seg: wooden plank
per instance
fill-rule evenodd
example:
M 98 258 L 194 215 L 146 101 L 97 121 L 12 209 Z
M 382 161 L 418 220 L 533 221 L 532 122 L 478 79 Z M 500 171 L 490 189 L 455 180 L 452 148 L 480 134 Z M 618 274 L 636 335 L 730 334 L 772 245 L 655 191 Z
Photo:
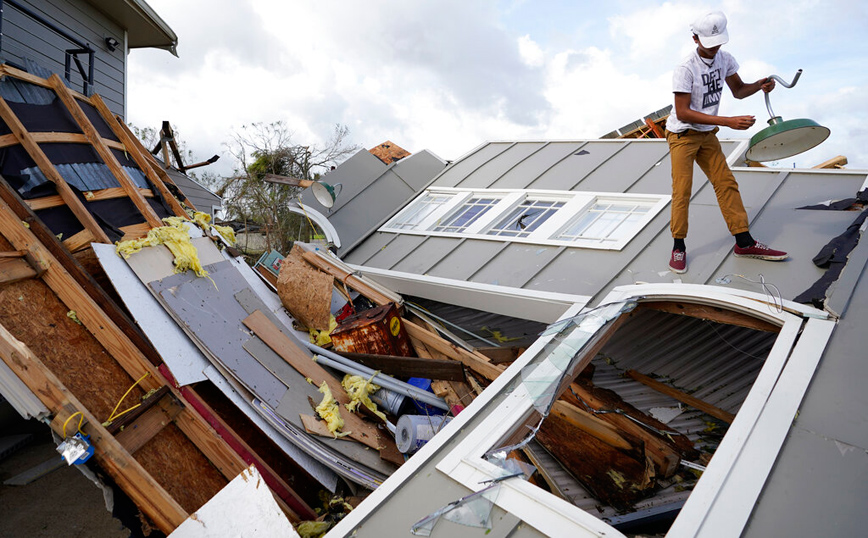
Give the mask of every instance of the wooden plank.
M 67 248 L 69 252 L 74 253 L 90 246 L 94 239 L 91 233 L 86 229 L 81 231 L 69 238 L 63 240 L 63 246 Z
M 402 377 L 420 377 L 438 380 L 465 381 L 463 366 L 458 362 L 451 360 L 434 359 L 413 357 L 405 357 L 386 355 L 376 355 L 360 353 L 336 352 L 340 355 L 360 364 L 393 376 Z
M 6 64 L 0 64 L 0 77 L 7 75 L 44 88 L 52 89 L 52 87 L 48 80 L 29 73 Z M 88 98 L 75 90 L 69 90 L 78 99 L 86 100 Z
M 311 251 L 305 251 L 302 256 L 305 260 L 312 265 L 331 275 L 357 291 L 379 306 L 383 306 L 389 303 L 394 302 L 394 298 L 390 298 L 382 293 L 363 279 L 329 262 L 315 252 Z
M 111 243 L 108 237 L 62 177 L 14 113 L 4 99 L 0 96 L 0 116 L 45 176 L 56 185 L 58 193 L 82 225 L 91 232 L 98 242 Z
M 476 351 L 489 358 L 492 364 L 502 364 L 514 362 L 521 354 L 526 349 L 515 346 L 505 346 L 503 347 L 484 347 L 476 348 Z
M 15 257 L 4 257 L 0 256 L 0 284 L 10 283 L 26 279 L 37 277 L 39 273 L 21 256 Z
M 176 216 L 188 217 L 187 213 L 178 201 L 169 191 L 166 187 L 162 177 L 153 169 L 147 158 L 141 153 L 144 148 L 124 124 L 113 115 L 99 95 L 95 95 L 89 100 L 122 143 L 129 155 L 150 181 L 162 195 Z M 191 206 L 188 201 L 184 202 Z M 163 172 L 167 179 L 169 177 Z
M 571 404 L 561 400 L 558 400 L 553 403 L 551 410 L 551 414 L 555 414 L 570 424 L 604 442 L 616 448 L 627 450 L 631 450 L 634 446 L 624 438 L 614 426 Z
M 650 117 L 644 119 L 646 125 L 649 129 L 649 131 L 653 133 L 655 138 L 665 138 L 663 131 L 660 128 Z
M 682 302 L 658 301 L 660 302 L 641 302 L 636 309 L 649 309 L 688 316 L 720 323 L 739 326 L 767 332 L 780 332 L 780 327 L 771 323 L 753 317 L 748 315 L 721 308 L 698 304 Z
M 848 159 L 844 155 L 839 155 L 823 162 L 811 168 L 816 169 L 833 169 L 842 168 L 848 164 Z
M 111 172 L 127 195 L 148 223 L 153 227 L 162 226 L 162 221 L 150 205 L 141 194 L 136 186 L 110 150 L 102 141 L 101 137 L 74 97 L 57 74 L 53 74 L 48 80 L 61 101 L 90 142 L 101 159 Z
M 633 379 L 694 408 L 730 424 L 731 424 L 736 416 L 674 388 L 657 381 L 634 370 L 627 370 L 627 375 Z
M 468 378 L 461 369 L 464 376 L 464 381 L 446 381 L 436 380 L 432 381 L 432 390 L 439 396 L 445 400 L 450 407 L 450 411 L 454 414 L 457 414 L 472 402 L 474 398 L 473 392 L 470 386 L 466 381 Z M 430 350 L 425 344 L 418 340 L 411 338 L 411 342 L 419 357 L 429 360 L 433 360 L 455 362 L 435 350 Z
M 183 407 L 176 402 L 167 409 L 160 406 L 153 406 L 148 409 L 134 421 L 123 428 L 115 437 L 128 452 L 133 454 L 159 433 L 164 428 L 169 425 L 180 412 Z
M 101 466 L 155 525 L 163 532 L 168 534 L 185 520 L 188 514 L 179 505 L 100 423 L 63 385 L 25 345 L 16 339 L 0 324 L 0 357 L 49 409 L 58 410 L 68 406 L 82 412 L 86 424 L 82 428 L 91 438 L 95 451 L 94 456 Z M 64 435 L 56 421 L 52 421 L 53 428 L 58 435 Z
M 79 133 L 49 132 L 30 133 L 36 143 L 40 144 L 47 143 L 60 143 L 91 144 L 85 134 Z M 19 144 L 18 139 L 12 134 L 0 135 L 0 149 Z M 107 146 L 111 148 L 123 151 L 125 149 L 122 143 L 112 140 L 102 138 L 102 142 Z
M 118 229 L 124 233 L 124 235 L 121 240 L 124 241 L 145 237 L 151 229 L 150 223 L 142 223 L 140 224 L 125 226 Z
M 251 315 L 244 319 L 243 323 L 274 351 L 304 376 L 310 379 L 319 387 L 324 381 L 331 391 L 333 396 L 337 402 L 343 405 L 349 404 L 350 400 L 339 381 L 331 375 L 298 348 L 294 342 L 284 334 L 260 311 L 256 310 Z M 351 433 L 351 437 L 374 449 L 379 449 L 383 446 L 376 426 L 364 421 L 357 415 L 353 413 L 341 413 L 345 423 L 345 429 Z
M 127 195 L 124 189 L 118 187 L 85 192 L 85 202 L 92 202 L 126 197 Z M 40 198 L 25 200 L 28 206 L 35 211 L 43 209 L 65 205 L 65 201 L 58 195 L 53 195 Z M 148 198 L 153 198 L 153 193 L 151 189 L 138 188 L 138 190 L 143 197 Z
M 413 323 L 401 318 L 409 337 L 418 339 L 427 346 L 436 350 L 451 358 L 460 362 L 469 368 L 478 373 L 490 381 L 496 379 L 505 368 L 491 364 L 486 356 L 476 353 L 472 353 Z

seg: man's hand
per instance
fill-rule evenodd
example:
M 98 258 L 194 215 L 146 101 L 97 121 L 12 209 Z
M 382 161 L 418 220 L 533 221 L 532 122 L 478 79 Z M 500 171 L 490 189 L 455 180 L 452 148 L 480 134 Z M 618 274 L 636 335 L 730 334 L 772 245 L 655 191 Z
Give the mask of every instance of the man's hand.
M 743 116 L 739 116 L 731 117 L 726 118 L 726 126 L 732 129 L 739 130 L 746 130 L 753 126 L 756 120 L 754 116 L 748 115 Z
M 775 87 L 775 80 L 769 76 L 768 78 L 762 79 L 756 82 L 761 85 L 760 86 L 763 91 L 767 93 L 771 92 Z

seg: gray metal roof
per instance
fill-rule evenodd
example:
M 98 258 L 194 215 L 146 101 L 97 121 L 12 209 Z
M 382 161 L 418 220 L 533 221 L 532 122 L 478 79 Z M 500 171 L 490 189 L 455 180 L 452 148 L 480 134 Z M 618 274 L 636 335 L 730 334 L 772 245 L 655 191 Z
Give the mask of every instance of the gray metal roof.
M 834 211 L 796 210 L 801 206 L 854 196 L 866 181 L 867 171 L 831 170 L 781 170 L 766 168 L 734 168 L 755 238 L 790 253 L 790 260 L 776 264 L 732 257 L 733 242 L 722 220 L 711 185 L 697 166 L 690 209 L 690 232 L 687 239 L 689 272 L 679 276 L 668 271 L 668 258 L 672 247 L 668 208 L 664 209 L 620 251 L 522 243 L 476 238 L 376 231 L 342 257 L 346 262 L 356 265 L 531 290 L 601 297 L 615 286 L 637 282 L 665 282 L 714 283 L 721 276 L 736 274 L 776 285 L 785 298 L 792 298 L 807 288 L 823 273 L 810 262 L 822 246 L 845 228 L 853 215 Z M 444 170 L 429 187 L 536 189 L 670 195 L 671 177 L 667 143 L 660 140 L 594 140 L 571 142 L 494 142 L 482 145 Z M 740 277 L 729 284 L 758 292 L 763 287 Z M 722 141 L 725 152 L 739 149 L 739 141 Z
M 388 165 L 366 150 L 362 150 L 320 179 L 331 185 L 341 185 L 335 204 L 328 212 L 328 219 L 338 232 L 342 245 L 338 252 L 341 256 L 366 236 L 367 232 L 378 227 L 398 209 L 402 207 L 419 192 L 446 166 L 446 162 L 427 150 L 421 151 Z M 326 211 L 308 188 L 302 195 L 302 203 L 318 210 Z

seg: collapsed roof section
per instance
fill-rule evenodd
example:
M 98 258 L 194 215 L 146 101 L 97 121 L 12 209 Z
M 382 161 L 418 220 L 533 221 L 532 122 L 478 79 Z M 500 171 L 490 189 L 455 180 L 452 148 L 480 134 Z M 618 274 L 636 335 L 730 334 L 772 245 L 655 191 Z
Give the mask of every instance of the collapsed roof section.
M 0 150 L 3 154 L 1 173 L 55 234 L 61 234 L 65 245 L 73 252 L 86 248 L 92 241 L 103 243 L 142 237 L 150 228 L 162 225 L 161 219 L 168 216 L 187 216 L 187 211 L 175 195 L 189 204 L 160 165 L 141 144 L 122 121 L 110 112 L 99 95 L 88 97 L 69 89 L 59 76 L 53 75 L 46 80 L 3 64 L 0 70 Z

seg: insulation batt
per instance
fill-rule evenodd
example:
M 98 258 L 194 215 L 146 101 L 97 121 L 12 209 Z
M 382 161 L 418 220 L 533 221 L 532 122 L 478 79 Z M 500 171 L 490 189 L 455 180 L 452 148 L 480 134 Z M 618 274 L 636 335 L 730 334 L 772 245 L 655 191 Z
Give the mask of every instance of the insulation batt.
M 360 404 L 363 405 L 379 417 L 385 422 L 388 420 L 385 414 L 379 411 L 375 403 L 371 401 L 369 395 L 380 389 L 380 387 L 372 383 L 373 376 L 367 380 L 360 376 L 344 375 L 344 377 L 341 384 L 351 399 L 352 401 L 345 407 L 351 412 L 355 412 Z
M 196 249 L 193 245 L 185 223 L 186 219 L 179 217 L 170 217 L 162 220 L 168 225 L 151 229 L 146 237 L 140 239 L 118 242 L 116 248 L 116 252 L 125 258 L 139 251 L 144 247 L 155 246 L 162 244 L 169 248 L 174 257 L 175 273 L 181 273 L 189 269 L 194 270 L 197 276 L 204 277 L 208 275 L 202 266 Z
M 326 421 L 329 431 L 337 438 L 347 436 L 351 432 L 340 432 L 344 425 L 344 422 L 340 414 L 340 407 L 334 398 L 326 382 L 323 382 L 318 389 L 324 395 L 323 399 L 315 409 L 319 417 Z

